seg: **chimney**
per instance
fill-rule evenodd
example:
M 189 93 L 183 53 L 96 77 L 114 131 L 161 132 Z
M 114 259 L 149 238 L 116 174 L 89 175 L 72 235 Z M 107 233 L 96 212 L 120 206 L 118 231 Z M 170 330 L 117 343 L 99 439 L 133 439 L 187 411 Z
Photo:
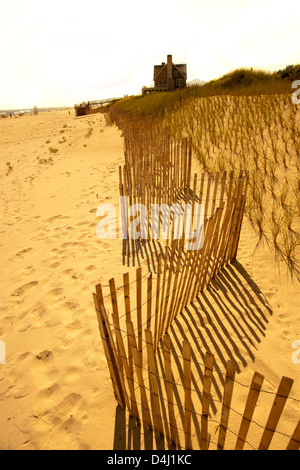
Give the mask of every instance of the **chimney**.
M 170 79 L 172 78 L 172 55 L 167 55 L 167 78 Z
M 167 76 L 168 90 L 170 91 L 174 89 L 174 81 L 172 77 L 172 55 L 167 55 Z

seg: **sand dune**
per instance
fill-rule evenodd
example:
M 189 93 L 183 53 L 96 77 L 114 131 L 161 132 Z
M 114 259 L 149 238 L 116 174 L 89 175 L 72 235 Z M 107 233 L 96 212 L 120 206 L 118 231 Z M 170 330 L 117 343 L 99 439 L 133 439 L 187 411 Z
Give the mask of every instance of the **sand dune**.
M 121 274 L 136 268 L 122 260 L 122 240 L 99 240 L 96 235 L 96 210 L 99 205 L 107 202 L 118 206 L 118 168 L 123 162 L 123 144 L 121 133 L 116 127 L 105 127 L 103 115 L 99 114 L 76 118 L 66 110 L 13 119 L 0 119 L 0 195 L 1 199 L 0 242 L 1 261 L 0 324 L 0 338 L 6 344 L 6 364 L 0 364 L 0 449 L 113 449 L 116 435 L 116 405 L 100 337 L 92 296 L 96 283 L 107 284 L 110 277 L 121 279 Z M 227 311 L 233 308 L 234 298 L 243 312 L 262 308 L 264 317 L 263 323 L 257 322 L 252 339 L 236 335 L 232 355 L 240 361 L 240 379 L 247 379 L 255 369 L 265 375 L 271 387 L 276 387 L 282 375 L 295 379 L 292 396 L 300 398 L 300 364 L 292 363 L 292 343 L 300 338 L 299 299 L 299 287 L 288 280 L 284 266 L 275 266 L 272 253 L 265 246 L 255 249 L 257 241 L 246 220 L 243 225 L 238 257 L 241 268 L 230 273 L 239 289 L 228 290 Z M 297 422 L 300 407 L 296 405 L 287 417 L 290 422 Z M 215 350 L 221 345 L 222 328 L 219 324 L 219 335 L 215 332 Z M 149 262 L 145 257 L 141 262 L 146 272 Z M 224 323 L 222 327 L 230 329 L 230 322 Z

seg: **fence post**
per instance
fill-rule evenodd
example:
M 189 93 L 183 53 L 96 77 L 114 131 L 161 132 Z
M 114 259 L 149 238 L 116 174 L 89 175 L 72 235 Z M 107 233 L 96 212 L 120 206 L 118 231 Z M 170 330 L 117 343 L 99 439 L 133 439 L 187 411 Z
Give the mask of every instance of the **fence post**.
M 127 359 L 124 345 L 120 329 L 119 320 L 113 313 L 112 315 L 114 323 L 117 342 L 118 347 L 126 377 L 130 394 L 131 400 L 131 404 L 130 406 L 129 398 L 126 393 L 125 397 L 127 397 L 127 403 L 128 409 L 131 415 L 133 415 L 136 419 L 138 424 L 140 424 L 140 420 L 139 415 L 135 393 L 133 380 L 133 376 L 130 369 L 129 363 Z
M 268 450 L 270 444 L 275 431 L 282 412 L 291 389 L 294 381 L 287 377 L 282 377 L 281 381 L 270 412 L 263 434 L 259 445 L 258 450 Z
M 213 374 L 213 369 L 215 361 L 214 356 L 210 353 L 206 351 L 205 360 L 205 365 L 203 381 L 203 393 L 202 404 L 201 427 L 201 440 L 200 442 L 201 450 L 207 450 L 209 446 L 209 439 L 210 437 L 208 433 L 208 420 L 210 403 L 211 393 L 210 394 Z
M 124 273 L 123 277 L 124 297 L 126 320 L 131 320 L 130 295 L 130 289 L 129 284 L 130 286 L 129 277 L 129 273 Z M 132 375 L 133 365 L 133 361 L 132 354 L 130 346 L 129 337 L 127 338 L 128 350 L 128 355 L 129 367 Z
M 150 329 L 151 325 L 152 309 L 152 273 L 151 271 L 147 280 L 147 321 L 146 326 L 147 324 L 147 329 Z
M 166 325 L 168 324 L 168 319 L 167 317 L 168 309 L 167 309 L 169 301 L 170 294 L 170 290 L 173 273 L 173 266 L 175 253 L 176 243 L 176 239 L 172 244 L 172 250 L 170 260 L 168 279 L 167 283 L 167 287 L 164 298 L 164 304 L 162 305 L 163 309 L 162 320 L 159 333 L 159 337 L 157 343 L 158 345 L 158 342 L 161 337 L 166 329 Z
M 252 417 L 256 406 L 259 395 L 264 378 L 265 377 L 255 371 L 252 381 L 247 399 L 243 416 L 240 427 L 236 444 L 235 450 L 242 450 L 244 446 L 248 432 L 251 422 Z
M 219 450 L 224 450 L 225 441 L 228 425 L 232 395 L 233 391 L 235 374 L 236 370 L 236 364 L 230 361 L 227 361 L 226 374 L 223 397 L 221 417 L 220 427 L 217 448 Z
M 161 270 L 162 258 L 162 254 L 160 253 L 158 257 L 157 275 L 156 284 L 156 295 L 155 312 L 155 316 L 154 335 L 154 343 L 155 345 L 157 341 L 158 327 L 158 315 L 159 309 L 160 289 Z
M 152 336 L 152 332 L 149 330 L 145 330 L 145 335 L 147 347 L 148 364 L 150 380 L 151 394 L 152 401 L 153 407 L 153 416 L 154 424 L 156 428 L 159 432 L 162 437 L 164 432 L 161 414 L 160 407 L 160 398 L 158 390 L 158 382 L 156 361 L 155 357 Z
M 110 373 L 114 394 L 119 406 L 125 409 L 125 398 L 122 383 L 119 374 L 119 370 L 116 359 L 115 354 L 116 348 L 114 344 L 112 336 L 106 314 L 103 306 L 99 304 L 98 299 L 96 294 L 93 294 L 94 302 L 97 315 L 99 328 L 107 361 L 108 366 Z
M 233 244 L 231 256 L 231 259 L 235 259 L 237 253 L 240 236 L 243 218 L 245 207 L 246 202 L 248 185 L 249 177 L 249 173 L 248 171 L 245 177 L 245 184 L 244 193 L 241 202 L 240 212 L 237 224 L 236 232 L 235 237 Z
M 298 450 L 300 447 L 300 420 L 299 420 L 292 436 L 286 448 L 286 450 Z
M 163 351 L 165 367 L 165 384 L 167 396 L 169 419 L 170 432 L 172 444 L 176 447 L 177 445 L 177 430 L 175 417 L 173 397 L 173 386 L 171 366 L 170 342 L 170 338 L 168 334 L 163 335 Z
M 139 351 L 142 351 L 142 269 L 141 267 L 136 270 L 136 288 L 137 310 L 137 315 L 138 335 L 138 347 Z
M 169 255 L 168 254 L 169 247 L 165 245 L 165 251 L 164 266 L 163 273 L 162 290 L 160 304 L 159 310 L 158 315 L 159 313 L 158 323 L 158 327 L 156 339 L 155 346 L 157 345 L 160 339 L 162 323 L 163 323 L 164 308 L 165 300 L 166 277 L 167 273 L 167 268 Z
M 191 431 L 191 412 L 192 408 L 191 393 L 191 346 L 187 341 L 183 341 L 182 347 L 183 357 L 184 391 L 185 400 L 184 403 L 184 408 L 185 412 L 184 417 L 184 423 L 185 445 L 185 450 L 192 450 Z

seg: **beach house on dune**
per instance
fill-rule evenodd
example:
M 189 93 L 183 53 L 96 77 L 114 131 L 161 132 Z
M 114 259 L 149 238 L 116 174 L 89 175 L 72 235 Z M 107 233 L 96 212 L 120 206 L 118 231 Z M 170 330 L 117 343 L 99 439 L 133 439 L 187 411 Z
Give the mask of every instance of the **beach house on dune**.
M 172 91 L 179 88 L 186 88 L 187 68 L 186 64 L 174 64 L 172 61 L 172 55 L 167 55 L 167 62 L 162 62 L 161 65 L 154 65 L 154 73 L 153 75 L 154 87 L 143 87 L 142 91 L 143 95 L 153 91 Z

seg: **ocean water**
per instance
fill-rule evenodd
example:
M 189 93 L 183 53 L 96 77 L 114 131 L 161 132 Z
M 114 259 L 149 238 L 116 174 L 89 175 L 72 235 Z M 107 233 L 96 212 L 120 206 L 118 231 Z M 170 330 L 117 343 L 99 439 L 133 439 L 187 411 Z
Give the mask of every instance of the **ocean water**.
M 8 114 L 8 118 L 10 114 L 14 115 L 14 112 L 25 111 L 30 111 L 31 114 L 33 114 L 33 108 L 25 108 L 27 109 L 21 108 L 17 108 L 19 109 L 0 109 L 0 113 L 5 112 Z M 73 109 L 73 107 L 51 107 L 47 108 L 38 108 L 38 112 L 46 112 L 62 110 L 67 109 Z

